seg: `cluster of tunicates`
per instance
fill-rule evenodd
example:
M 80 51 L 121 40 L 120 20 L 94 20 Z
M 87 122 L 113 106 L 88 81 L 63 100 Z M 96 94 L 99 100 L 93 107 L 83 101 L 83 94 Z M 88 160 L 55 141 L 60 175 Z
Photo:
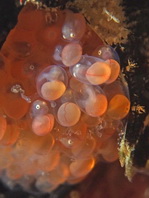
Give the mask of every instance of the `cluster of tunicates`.
M 117 140 L 118 135 L 125 129 L 125 120 L 130 108 L 130 103 L 126 86 L 120 74 L 120 63 L 119 56 L 113 48 L 104 44 L 101 40 L 90 28 L 81 14 L 68 10 L 41 8 L 32 3 L 27 3 L 19 14 L 17 25 L 9 34 L 0 52 L 0 82 L 1 84 L 0 95 L 0 171 L 2 180 L 11 188 L 19 183 L 25 190 L 31 190 L 32 185 L 35 189 L 41 192 L 50 192 L 58 187 L 62 183 L 74 184 L 83 180 L 95 166 L 96 162 L 105 161 L 112 162 L 118 159 Z

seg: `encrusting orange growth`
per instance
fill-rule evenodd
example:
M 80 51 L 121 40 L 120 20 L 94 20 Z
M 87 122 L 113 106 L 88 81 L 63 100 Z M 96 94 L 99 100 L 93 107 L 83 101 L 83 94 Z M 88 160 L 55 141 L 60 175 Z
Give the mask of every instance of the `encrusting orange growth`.
M 3 173 L 2 181 L 8 180 L 26 187 L 33 186 L 34 180 L 34 188 L 41 192 L 50 192 L 55 189 L 61 184 L 65 182 L 74 184 L 84 179 L 89 172 L 94 168 L 96 161 L 96 156 L 99 155 L 106 161 L 110 162 L 115 161 L 118 157 L 118 152 L 116 148 L 116 141 L 117 133 L 125 128 L 122 119 L 126 117 L 129 111 L 130 106 L 130 102 L 125 91 L 125 86 L 119 76 L 120 71 L 119 58 L 115 51 L 109 46 L 105 45 L 101 40 L 87 24 L 83 16 L 79 13 L 75 13 L 70 10 L 61 10 L 53 8 L 38 7 L 35 3 L 27 2 L 18 15 L 18 22 L 14 28 L 10 32 L 0 52 L 0 161 L 0 169 Z M 101 54 L 94 53 L 96 49 L 100 49 Z

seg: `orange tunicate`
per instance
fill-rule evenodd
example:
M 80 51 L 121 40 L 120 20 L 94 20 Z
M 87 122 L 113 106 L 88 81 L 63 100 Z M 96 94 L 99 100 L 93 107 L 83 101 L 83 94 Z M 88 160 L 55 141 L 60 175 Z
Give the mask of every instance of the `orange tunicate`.
M 82 145 L 85 140 L 87 133 L 87 127 L 84 123 L 79 121 L 78 123 L 73 126 L 69 127 L 64 127 L 59 124 L 57 124 L 52 132 L 52 134 L 57 141 L 58 139 L 58 141 L 62 147 L 61 151 L 62 150 L 64 150 L 65 153 L 65 150 L 68 155 L 72 155 L 71 150 L 71 149 L 75 149 L 77 147 Z
M 84 113 L 81 117 L 81 121 L 83 122 L 89 127 L 97 126 L 101 121 L 98 117 L 93 117 L 88 115 Z
M 0 141 L 2 139 L 6 131 L 7 125 L 6 119 L 2 116 L 0 116 Z
M 8 177 L 13 180 L 15 180 L 21 178 L 23 175 L 22 169 L 20 165 L 16 164 L 14 164 L 12 163 L 7 169 L 6 173 L 7 177 Z
M 106 96 L 102 94 L 98 94 L 94 100 L 92 98 L 87 100 L 86 102 L 85 109 L 87 114 L 93 117 L 97 117 L 103 115 L 107 109 L 107 100 Z
M 68 177 L 67 183 L 71 184 L 72 185 L 79 183 L 83 180 L 84 180 L 86 176 L 78 178 L 74 177 L 76 176 L 72 177 L 72 175 L 69 179 Z
M 63 82 L 59 81 L 49 81 L 51 82 L 46 82 L 42 85 L 41 90 L 42 97 L 46 100 L 50 100 L 49 101 L 58 99 L 59 98 L 63 95 L 66 89 L 66 87 Z
M 46 155 L 50 152 L 54 145 L 55 141 L 54 137 L 49 132 L 48 134 L 43 136 L 39 136 L 34 133 L 30 130 L 29 132 L 29 129 L 25 131 L 22 131 L 20 137 L 18 142 L 17 140 L 17 152 L 25 150 L 25 148 L 27 148 L 29 149 L 28 156 L 34 154 L 32 153 L 39 155 Z
M 87 26 L 86 29 L 86 31 L 84 35 L 81 40 L 81 42 L 83 49 L 83 54 L 88 54 L 88 55 L 93 53 L 93 51 L 98 47 L 96 46 L 103 45 L 103 42 L 100 37 L 96 34 L 94 32 L 90 26 Z
M 12 145 L 17 141 L 20 134 L 20 131 L 17 125 L 15 124 L 17 123 L 11 123 L 13 124 L 8 124 L 6 130 L 6 131 L 3 137 L 0 141 L 0 144 L 2 145 L 9 146 L 7 145 Z
M 52 191 L 56 188 L 57 188 L 58 185 L 66 181 L 69 176 L 69 170 L 65 163 L 59 163 L 58 167 L 57 167 L 52 171 L 51 171 L 47 174 L 45 174 L 41 176 L 38 177 L 36 182 L 35 184 L 36 188 L 43 192 L 48 192 L 48 193 Z
M 25 100 L 20 97 L 22 96 L 14 96 L 16 95 L 12 93 L 8 93 L 4 96 L 6 97 L 4 101 L 3 102 L 3 107 L 5 114 L 9 117 L 13 119 L 17 119 L 17 120 L 21 118 L 28 112 L 29 105 L 30 104 L 25 101 Z
M 45 158 L 45 155 L 41 155 L 39 156 L 38 154 L 38 163 L 39 169 L 43 170 L 44 171 L 48 171 L 48 172 L 53 170 L 58 166 L 60 159 L 61 155 L 60 157 L 60 152 L 58 151 L 53 151 L 53 150 L 49 152 L 46 156 Z
M 80 89 L 84 84 L 76 79 L 75 77 L 71 77 L 69 83 L 70 88 L 74 91 L 76 91 L 80 90 Z
M 90 157 L 86 159 L 77 159 L 73 162 L 70 165 L 70 173 L 77 178 L 77 177 L 81 178 L 79 177 L 83 177 L 87 175 L 93 168 L 95 164 L 95 160 L 94 157 L 90 156 L 92 157 Z
M 37 136 L 36 134 L 36 138 L 35 136 L 34 140 L 31 141 L 32 145 L 32 151 L 39 155 L 48 155 L 51 151 L 55 143 L 55 139 L 54 138 L 51 134 L 51 133 L 46 134 L 48 135 L 42 136 Z
M 4 146 L 2 148 L 1 146 L 0 159 L 0 171 L 7 168 L 11 165 L 14 160 L 12 156 L 11 151 L 12 151 L 10 147 Z
M 60 184 L 66 181 L 70 173 L 69 168 L 66 163 L 64 163 L 60 161 L 57 167 L 52 171 L 48 173 L 49 182 L 53 183 L 54 184 Z
M 113 59 L 109 59 L 105 62 L 110 66 L 111 70 L 111 74 L 108 80 L 108 81 L 105 82 L 108 84 L 109 84 L 113 82 L 117 79 L 120 72 L 120 66 L 118 62 Z
M 9 117 L 13 119 L 17 119 L 17 120 L 23 117 L 27 112 L 29 107 L 29 103 L 28 103 L 23 99 L 21 97 L 13 96 L 13 94 L 9 93 L 11 94 L 6 94 L 5 96 L 6 98 L 3 102 L 3 107 L 5 114 Z
M 106 140 L 99 149 L 99 153 L 102 154 L 103 157 L 106 161 L 111 162 L 112 162 L 118 159 L 118 153 L 117 144 L 117 140 L 115 138 L 111 138 L 107 140 Z
M 48 193 L 53 191 L 57 188 L 58 184 L 52 184 L 49 179 L 48 177 L 47 179 L 47 175 L 42 175 L 44 176 L 39 176 L 36 181 L 35 185 L 36 189 L 37 189 L 42 192 L 47 193 L 48 191 Z
M 58 119 L 61 125 L 64 126 L 72 126 L 74 125 L 79 121 L 81 114 L 80 108 L 74 103 L 70 102 L 67 102 L 63 104 L 59 107 L 57 114 Z
M 70 41 L 79 40 L 82 38 L 85 32 L 86 28 L 86 23 L 84 18 L 82 14 L 78 13 L 75 13 L 69 10 L 65 10 L 66 15 L 63 27 L 62 28 L 62 34 L 63 38 Z
M 87 126 L 84 122 L 80 121 L 75 125 L 71 127 L 71 128 L 76 136 L 81 140 L 84 140 L 86 138 L 87 132 Z
M 86 72 L 86 77 L 89 82 L 94 85 L 99 85 L 105 83 L 110 77 L 111 73 L 111 69 L 109 65 L 110 64 L 108 64 L 104 62 L 96 62 L 90 66 Z
M 87 138 L 83 143 L 78 145 L 77 147 L 73 148 L 72 149 L 72 154 L 79 159 L 86 159 L 86 157 L 89 157 L 93 152 L 95 148 L 96 144 L 96 142 L 94 138 L 92 136 L 91 138 Z
M 77 147 L 80 143 L 81 145 L 82 141 L 81 143 L 77 136 L 73 135 L 72 134 L 70 138 L 69 136 L 61 138 L 60 141 L 62 144 L 64 146 L 69 149 L 70 148 Z
M 116 94 L 120 94 L 124 95 L 125 92 L 124 87 L 122 84 L 122 83 L 119 79 L 117 80 L 116 80 L 113 82 L 109 84 L 105 84 L 103 87 L 103 90 L 107 98 L 108 102 L 112 99 L 112 96 L 113 98 Z
M 107 115 L 113 119 L 115 120 L 119 120 L 125 118 L 128 113 L 130 109 L 130 102 L 128 98 L 127 97 L 123 95 L 118 94 L 116 95 L 110 100 L 107 111 Z
M 35 117 L 32 122 L 32 129 L 35 134 L 39 136 L 43 136 L 47 134 L 53 129 L 54 123 L 54 116 L 51 114 L 47 114 L 45 115 L 40 115 Z
M 80 44 L 76 43 L 72 43 L 68 44 L 63 48 L 61 56 L 62 57 L 62 61 L 65 66 L 69 66 L 68 67 L 73 65 L 77 63 L 81 59 L 82 53 L 82 48 Z
M 116 129 L 112 128 L 108 127 L 110 128 L 105 128 L 100 130 L 101 135 L 100 140 L 103 141 L 104 141 L 110 138 L 116 131 Z

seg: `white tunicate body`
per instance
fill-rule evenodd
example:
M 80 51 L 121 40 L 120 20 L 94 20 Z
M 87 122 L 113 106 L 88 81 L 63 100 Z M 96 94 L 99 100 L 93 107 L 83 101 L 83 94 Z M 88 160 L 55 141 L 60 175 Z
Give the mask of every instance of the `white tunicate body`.
M 104 45 L 100 45 L 102 46 L 97 47 L 94 51 L 92 55 L 94 56 L 94 55 L 104 60 L 113 59 L 120 63 L 120 59 L 117 53 L 114 48 L 110 47 L 112 46 Z
M 67 86 L 68 82 L 68 78 L 66 72 L 62 67 L 56 65 L 52 65 L 47 67 L 39 74 L 38 78 L 37 76 L 36 85 L 38 94 L 42 97 L 41 90 L 42 85 L 47 82 L 55 81 L 59 81 L 63 83 L 64 83 L 65 86 Z
M 86 29 L 86 23 L 84 17 L 79 13 L 73 13 L 72 11 L 68 10 L 66 12 L 66 16 L 64 24 L 62 28 L 62 34 L 64 39 L 71 41 L 76 40 L 80 40 L 84 34 Z

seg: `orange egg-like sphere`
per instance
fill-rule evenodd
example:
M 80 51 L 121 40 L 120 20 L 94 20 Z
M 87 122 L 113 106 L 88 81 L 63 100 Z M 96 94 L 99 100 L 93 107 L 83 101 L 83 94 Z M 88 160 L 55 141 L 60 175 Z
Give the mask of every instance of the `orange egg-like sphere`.
M 75 176 L 76 177 L 82 177 L 89 173 L 92 169 L 93 168 L 95 163 L 95 159 L 92 157 L 88 159 L 78 159 L 71 163 L 70 166 L 70 170 L 71 174 Z
M 8 95 L 11 96 L 7 98 L 4 102 L 4 111 L 6 114 L 8 116 L 13 119 L 19 119 L 23 117 L 27 112 L 29 108 L 29 104 L 23 99 L 22 98 L 18 98 Z M 9 103 L 8 101 L 9 99 Z
M 63 48 L 62 53 L 62 61 L 64 65 L 68 66 L 68 67 L 73 65 L 77 63 L 81 58 L 82 52 L 82 48 L 80 44 L 74 43 L 70 43 L 72 44 L 68 44 Z
M 108 106 L 107 113 L 110 117 L 116 120 L 119 120 L 124 118 L 128 113 L 130 109 L 130 103 L 129 99 L 126 96 L 118 94 L 114 96 L 110 101 Z
M 111 74 L 108 80 L 108 81 L 105 82 L 108 84 L 109 84 L 113 82 L 117 79 L 120 72 L 120 66 L 118 62 L 113 59 L 110 59 L 105 62 L 108 63 L 111 69 Z
M 103 115 L 106 111 L 107 107 L 108 103 L 107 105 L 107 100 L 106 96 L 102 94 L 98 94 L 95 99 L 95 101 L 90 101 L 89 99 L 86 103 L 85 109 L 87 113 L 88 114 L 93 117 L 97 117 Z
M 59 81 L 49 81 L 51 82 L 46 82 L 42 85 L 41 89 L 41 93 L 44 99 L 47 100 L 55 100 L 61 97 L 64 93 L 66 89 L 66 88 L 63 82 Z
M 97 62 L 95 63 L 89 67 L 89 68 L 86 73 L 86 77 L 89 82 L 94 85 L 98 85 L 102 84 L 108 80 L 111 74 L 111 70 L 108 64 L 104 62 Z
M 61 125 L 64 126 L 72 126 L 76 124 L 79 120 L 81 115 L 81 112 L 79 108 L 75 103 L 67 102 L 63 104 L 59 107 L 57 114 L 58 119 Z
M 52 114 L 48 114 L 46 115 L 41 115 L 34 118 L 32 124 L 32 129 L 35 134 L 41 136 L 43 136 L 47 134 L 53 129 L 54 123 L 54 116 Z

